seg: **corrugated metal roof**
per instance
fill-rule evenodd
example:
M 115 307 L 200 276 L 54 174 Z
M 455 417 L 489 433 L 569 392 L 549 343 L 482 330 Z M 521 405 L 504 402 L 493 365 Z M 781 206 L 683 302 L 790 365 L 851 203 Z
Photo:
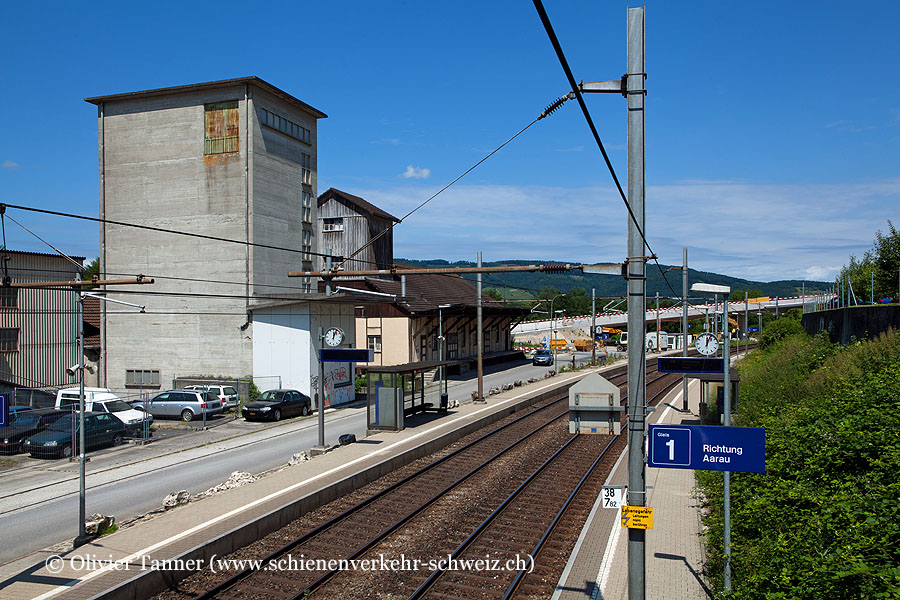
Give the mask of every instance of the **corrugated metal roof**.
M 247 84 L 254 85 L 270 93 L 311 113 L 317 118 L 327 118 L 326 114 L 256 76 L 238 78 L 153 89 L 85 98 L 86 102 L 98 105 L 102 103 L 154 96 L 170 95 Z
M 363 212 L 399 223 L 401 220 L 374 205 L 359 197 L 334 188 L 330 188 L 318 197 L 317 202 L 317 207 L 321 207 L 324 203 L 333 198 L 340 198 L 349 203 L 354 205 Z
M 44 253 L 28 251 L 19 251 L 8 249 L 2 249 L 1 253 L 16 254 L 26 256 L 51 257 L 58 258 L 65 260 L 62 256 L 56 253 Z M 76 261 L 80 261 L 83 263 L 85 257 L 72 255 L 69 257 Z

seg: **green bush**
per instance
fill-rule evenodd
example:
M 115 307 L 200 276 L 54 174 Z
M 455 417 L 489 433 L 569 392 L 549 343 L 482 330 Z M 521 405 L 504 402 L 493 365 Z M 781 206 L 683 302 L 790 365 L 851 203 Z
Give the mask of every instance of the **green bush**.
M 356 378 L 355 383 L 355 392 L 358 394 L 367 392 L 367 376 L 361 376 Z
M 767 348 L 781 340 L 791 335 L 801 334 L 805 333 L 801 323 L 798 319 L 786 317 L 769 322 L 762 330 L 759 344 L 761 348 Z
M 254 402 L 260 396 L 261 392 L 255 383 L 251 379 L 249 383 L 248 394 L 248 402 Z
M 894 330 L 876 340 L 843 348 L 830 344 L 825 337 L 788 336 L 753 354 L 739 365 L 742 384 L 737 425 L 766 427 L 766 474 L 734 473 L 731 479 L 733 598 L 900 598 L 900 481 L 897 476 L 900 465 L 900 338 Z M 714 587 L 721 593 L 723 562 L 722 473 L 698 470 L 697 479 L 706 505 L 707 570 Z

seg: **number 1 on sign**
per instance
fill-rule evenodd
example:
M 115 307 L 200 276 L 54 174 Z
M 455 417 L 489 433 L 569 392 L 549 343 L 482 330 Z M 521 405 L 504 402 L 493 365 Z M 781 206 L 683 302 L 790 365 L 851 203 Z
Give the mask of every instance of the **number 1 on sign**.
M 669 451 L 669 461 L 674 461 L 675 457 L 675 441 L 671 439 L 664 444 L 668 447 Z

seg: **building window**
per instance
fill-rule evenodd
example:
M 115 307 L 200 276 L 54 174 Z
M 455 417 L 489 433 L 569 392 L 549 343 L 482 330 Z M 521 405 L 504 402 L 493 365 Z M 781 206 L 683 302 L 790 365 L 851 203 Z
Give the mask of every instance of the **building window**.
M 381 353 L 382 349 L 382 339 L 380 335 L 368 335 L 368 349 L 376 353 Z
M 293 138 L 311 145 L 311 131 L 303 126 L 265 109 L 261 109 L 260 114 L 260 122 L 264 125 L 277 130 Z
M 342 216 L 335 218 L 324 218 L 323 223 L 323 232 L 340 232 L 344 230 L 343 220 Z
M 426 359 L 427 349 L 428 345 L 427 342 L 427 335 L 420 335 L 420 360 L 423 361 Z
M 311 185 L 311 155 L 307 153 L 301 153 L 301 184 Z
M 303 230 L 301 233 L 302 235 L 301 248 L 302 256 L 302 260 L 307 261 L 311 261 L 312 244 L 311 239 L 311 231 L 307 230 Z
M 13 308 L 17 307 L 18 287 L 8 287 L 4 286 L 0 288 L 0 308 Z
M 434 352 L 438 352 L 439 350 L 439 336 L 435 335 L 434 337 L 433 335 L 432 350 Z
M 305 190 L 301 192 L 302 202 L 301 216 L 301 220 L 306 223 L 312 223 L 311 216 L 311 212 L 312 194 Z
M 126 378 L 125 385 L 127 386 L 146 387 L 159 387 L 160 383 L 159 370 L 126 370 Z
M 458 334 L 447 334 L 447 342 L 448 358 L 452 360 L 458 357 Z
M 302 293 L 311 293 L 312 290 L 311 285 L 311 277 L 303 277 L 301 285 L 301 289 Z
M 0 328 L 0 352 L 14 352 L 18 351 L 18 344 L 19 328 Z
M 495 344 L 499 344 L 500 342 L 500 328 L 498 327 L 495 331 Z
M 238 100 L 216 103 L 205 105 L 205 135 L 204 154 L 230 153 L 239 151 L 239 115 Z

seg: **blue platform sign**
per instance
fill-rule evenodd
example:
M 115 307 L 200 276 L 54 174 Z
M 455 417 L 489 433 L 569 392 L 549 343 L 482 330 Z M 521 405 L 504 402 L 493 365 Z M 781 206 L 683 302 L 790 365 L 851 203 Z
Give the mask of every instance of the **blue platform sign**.
M 0 394 L 0 427 L 5 427 L 8 423 L 8 409 L 7 394 Z
M 752 333 L 756 333 L 760 332 L 759 327 L 749 327 L 748 330 L 748 332 Z
M 679 425 L 649 425 L 649 455 L 647 464 L 651 467 L 765 473 L 765 428 Z

